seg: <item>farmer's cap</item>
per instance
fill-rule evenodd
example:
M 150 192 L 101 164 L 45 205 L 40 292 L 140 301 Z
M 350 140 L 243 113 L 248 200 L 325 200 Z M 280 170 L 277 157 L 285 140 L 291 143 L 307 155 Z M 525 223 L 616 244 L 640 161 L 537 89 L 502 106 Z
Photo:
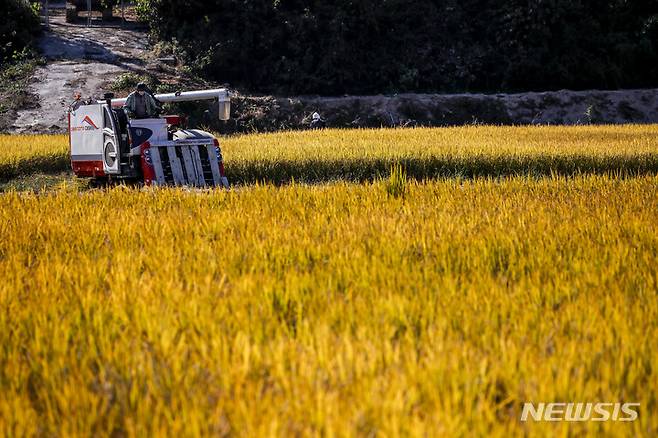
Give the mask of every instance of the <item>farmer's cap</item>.
M 137 86 L 137 91 L 146 91 L 147 87 L 145 83 L 139 83 Z

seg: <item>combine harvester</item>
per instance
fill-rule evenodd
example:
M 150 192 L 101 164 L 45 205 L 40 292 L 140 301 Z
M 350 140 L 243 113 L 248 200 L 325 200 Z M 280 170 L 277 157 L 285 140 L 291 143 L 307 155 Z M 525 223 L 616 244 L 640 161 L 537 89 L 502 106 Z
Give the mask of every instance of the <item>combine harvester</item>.
M 228 187 L 228 181 L 224 173 L 223 159 L 218 140 L 212 134 L 196 129 L 179 129 L 181 118 L 177 116 L 164 116 L 146 119 L 129 119 L 123 110 L 126 99 L 115 99 L 113 94 L 107 93 L 104 101 L 91 101 L 83 102 L 78 98 L 69 108 L 69 132 L 72 168 L 76 176 L 93 178 L 100 181 L 109 180 L 141 181 L 147 185 L 183 185 L 200 187 L 213 186 Z M 219 107 L 219 120 L 228 120 L 230 116 L 230 98 L 226 89 L 209 90 L 160 94 L 153 96 L 161 103 L 217 99 Z

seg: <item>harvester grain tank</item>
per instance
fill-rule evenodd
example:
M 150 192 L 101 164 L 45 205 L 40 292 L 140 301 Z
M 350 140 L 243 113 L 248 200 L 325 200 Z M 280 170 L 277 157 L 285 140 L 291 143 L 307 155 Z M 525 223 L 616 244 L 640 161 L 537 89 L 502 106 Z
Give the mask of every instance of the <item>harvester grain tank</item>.
M 72 168 L 76 176 L 104 179 L 143 181 L 146 185 L 166 185 L 217 186 L 228 187 L 228 181 L 224 173 L 223 159 L 218 139 L 208 132 L 195 129 L 180 129 L 180 116 L 165 116 L 143 119 L 128 119 L 122 108 L 127 99 L 115 99 L 112 94 L 105 94 L 105 100 L 81 102 L 78 98 L 69 108 L 69 130 Z M 208 90 L 160 94 L 153 96 L 161 103 L 216 99 L 218 103 L 219 120 L 228 120 L 230 115 L 230 99 L 227 89 Z

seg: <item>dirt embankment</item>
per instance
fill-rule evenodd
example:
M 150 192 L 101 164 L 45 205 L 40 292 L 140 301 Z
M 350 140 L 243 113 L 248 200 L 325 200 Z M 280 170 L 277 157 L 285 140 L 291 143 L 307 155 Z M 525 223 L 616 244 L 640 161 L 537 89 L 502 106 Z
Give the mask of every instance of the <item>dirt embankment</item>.
M 658 89 L 642 90 L 600 91 L 564 91 L 533 93 L 488 95 L 476 94 L 443 95 L 437 94 L 404 94 L 389 96 L 303 97 L 286 98 L 237 96 L 233 100 L 233 119 L 221 129 L 231 132 L 268 131 L 282 129 L 298 129 L 308 127 L 313 123 L 313 113 L 317 112 L 322 119 L 319 125 L 334 127 L 425 126 L 442 126 L 472 124 L 565 124 L 569 125 L 588 124 L 658 123 Z

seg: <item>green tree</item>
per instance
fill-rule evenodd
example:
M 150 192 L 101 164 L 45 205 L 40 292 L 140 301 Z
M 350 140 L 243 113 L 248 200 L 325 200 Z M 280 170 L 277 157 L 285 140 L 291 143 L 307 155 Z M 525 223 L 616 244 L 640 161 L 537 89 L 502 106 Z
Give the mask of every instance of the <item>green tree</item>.
M 22 52 L 25 48 L 29 46 L 35 36 L 39 32 L 40 24 L 36 9 L 29 2 L 22 0 L 0 0 L 0 11 L 2 11 L 2 20 L 0 20 L 0 65 L 12 60 L 15 55 Z
M 507 91 L 658 86 L 658 2 L 654 0 L 419 0 L 412 2 L 405 0 L 140 0 L 140 5 L 155 37 L 161 40 L 178 40 L 194 68 L 208 78 L 263 92 L 335 94 L 417 91 L 448 92 L 471 91 Z

